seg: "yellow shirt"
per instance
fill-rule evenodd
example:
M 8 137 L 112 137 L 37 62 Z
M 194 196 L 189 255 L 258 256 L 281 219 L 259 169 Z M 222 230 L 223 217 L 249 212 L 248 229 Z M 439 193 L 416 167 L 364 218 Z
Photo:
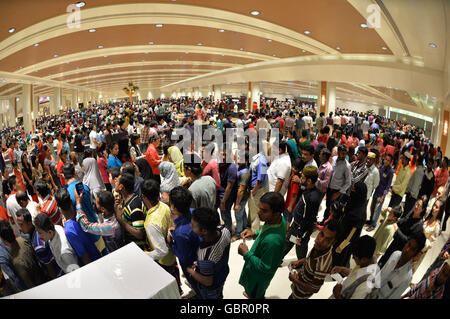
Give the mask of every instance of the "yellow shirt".
M 406 166 L 401 168 L 397 177 L 396 178 L 395 182 L 392 187 L 393 192 L 398 195 L 400 196 L 404 196 L 410 177 L 411 177 L 411 173 L 409 165 Z

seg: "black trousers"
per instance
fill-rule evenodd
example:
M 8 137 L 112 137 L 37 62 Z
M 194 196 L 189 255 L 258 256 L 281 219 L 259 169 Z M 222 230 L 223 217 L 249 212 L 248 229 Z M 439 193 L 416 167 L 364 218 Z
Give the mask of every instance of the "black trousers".
M 398 195 L 394 193 L 392 193 L 392 196 L 388 206 L 392 208 L 397 206 L 401 204 L 402 200 L 402 196 Z
M 331 198 L 336 193 L 340 191 L 328 188 L 326 194 L 326 207 L 323 218 L 323 221 L 327 220 L 330 215 L 330 209 L 333 202 Z
M 411 211 L 411 210 L 414 206 L 417 200 L 417 199 L 412 197 L 408 192 L 406 195 L 406 197 L 404 207 L 404 212 L 407 213 Z
M 296 250 L 296 255 L 298 259 L 299 260 L 306 257 L 308 250 L 308 243 L 310 239 L 311 233 L 312 235 L 312 230 L 309 230 L 305 235 L 303 240 L 302 238 L 300 245 L 296 245 L 292 242 L 290 241 L 290 237 L 292 236 L 297 237 L 299 232 L 298 223 L 297 225 L 294 221 L 289 229 L 286 236 L 285 245 L 283 253 L 283 258 L 288 254 L 294 245 Z

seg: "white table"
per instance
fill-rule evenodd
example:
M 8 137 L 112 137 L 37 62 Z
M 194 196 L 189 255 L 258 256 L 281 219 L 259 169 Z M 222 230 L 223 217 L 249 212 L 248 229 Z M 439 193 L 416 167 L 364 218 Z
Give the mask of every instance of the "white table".
M 147 255 L 133 242 L 124 247 L 68 274 L 41 285 L 5 298 L 18 299 L 33 299 L 37 298 L 48 299 L 181 299 L 175 278 L 167 272 Z

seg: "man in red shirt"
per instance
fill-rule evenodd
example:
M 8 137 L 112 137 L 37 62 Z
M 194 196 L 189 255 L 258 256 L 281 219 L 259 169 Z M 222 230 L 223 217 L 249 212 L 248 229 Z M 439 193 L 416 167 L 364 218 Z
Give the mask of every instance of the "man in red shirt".
M 152 169 L 153 175 L 154 175 L 154 179 L 159 183 L 160 183 L 160 177 L 159 164 L 161 163 L 161 159 L 158 153 L 157 148 L 159 146 L 160 142 L 160 136 L 156 134 L 156 135 L 151 136 L 149 139 L 149 145 L 147 150 L 144 155 L 149 164 Z
M 62 148 L 59 154 L 60 159 L 57 165 L 57 173 L 62 185 L 65 185 L 66 183 L 63 174 L 62 169 L 65 164 L 67 160 L 67 152 L 63 149 Z
M 253 111 L 256 112 L 258 108 L 258 106 L 256 102 L 253 102 Z

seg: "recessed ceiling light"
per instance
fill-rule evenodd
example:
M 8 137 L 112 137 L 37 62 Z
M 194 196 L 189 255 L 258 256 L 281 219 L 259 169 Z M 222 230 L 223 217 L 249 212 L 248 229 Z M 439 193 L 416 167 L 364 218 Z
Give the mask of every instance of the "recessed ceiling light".
M 185 52 L 185 54 L 189 54 L 189 52 Z
M 363 28 L 367 28 L 368 27 L 367 24 L 363 23 L 359 25 Z
M 226 55 L 222 54 L 220 55 L 223 57 Z
M 87 4 L 83 1 L 79 1 L 81 2 L 78 2 L 74 5 L 79 8 L 86 6 L 85 5 Z
M 217 31 L 222 33 L 226 31 L 223 29 L 220 29 Z
M 55 59 L 57 56 L 58 58 L 58 54 L 54 54 Z
M 161 28 L 162 26 L 163 28 L 163 24 L 156 24 L 155 27 Z
M 95 30 L 97 29 L 92 28 L 88 30 L 88 31 L 92 33 L 97 31 Z
M 341 50 L 341 47 L 337 46 L 336 48 L 337 50 Z
M 39 43 L 35 43 L 34 46 L 36 47 L 40 45 Z
M 155 43 L 153 42 L 148 42 L 149 45 L 153 45 Z
M 20 66 L 19 65 L 19 69 L 22 69 L 24 67 Z
M 240 48 L 241 51 L 245 50 L 243 49 L 245 48 Z
M 196 44 L 199 46 L 200 46 L 204 45 L 201 43 Z
M 275 57 L 278 55 L 274 54 L 271 56 Z
M 437 45 L 433 43 L 429 43 L 429 46 L 433 48 L 436 48 L 437 46 Z
M 306 34 L 310 34 L 312 32 L 308 30 L 305 30 L 304 33 Z
M 256 16 L 260 14 L 260 12 L 255 10 L 253 11 L 251 11 L 250 14 Z
M 303 49 L 302 52 L 304 53 L 308 52 L 307 51 Z
M 273 42 L 273 40 L 271 39 L 266 40 L 269 42 Z
M 387 47 L 383 46 L 382 49 L 383 50 L 387 50 Z
M 101 49 L 104 47 L 101 45 L 99 45 L 98 48 Z
M 15 32 L 16 30 L 17 29 L 13 27 L 9 29 L 8 32 L 11 33 Z
M 66 62 L 66 64 L 70 64 L 70 62 Z
M 104 58 L 107 58 L 109 56 L 105 55 Z

